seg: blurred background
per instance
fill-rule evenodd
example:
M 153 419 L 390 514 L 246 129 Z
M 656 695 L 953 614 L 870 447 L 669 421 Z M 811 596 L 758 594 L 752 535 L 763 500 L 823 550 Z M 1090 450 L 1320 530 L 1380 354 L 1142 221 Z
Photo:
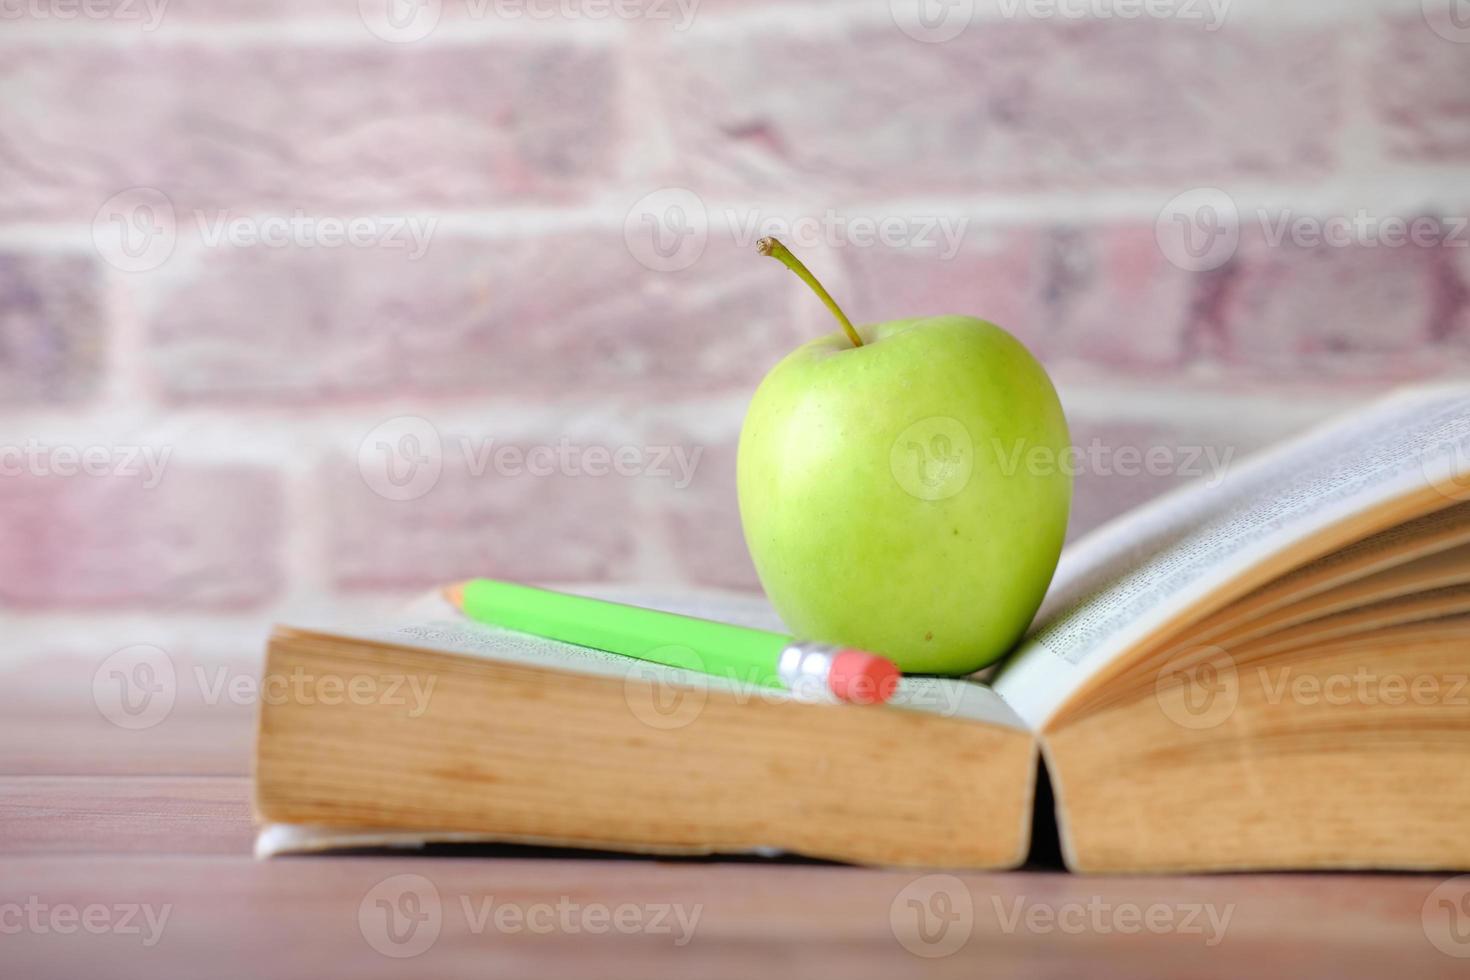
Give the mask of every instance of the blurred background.
M 816 299 L 753 245 L 773 233 L 797 251 L 859 322 L 954 311 L 993 319 L 1021 337 L 1053 372 L 1082 452 L 1071 538 L 1185 480 L 1218 480 L 1236 459 L 1401 384 L 1463 376 L 1470 363 L 1470 6 L 1466 0 L 992 0 L 0 0 L 0 607 L 8 657 L 83 684 L 115 650 L 147 644 L 188 665 L 257 661 L 269 623 L 331 610 L 359 616 L 466 575 L 756 590 L 734 499 L 734 451 L 745 404 L 764 373 L 791 348 L 834 327 Z

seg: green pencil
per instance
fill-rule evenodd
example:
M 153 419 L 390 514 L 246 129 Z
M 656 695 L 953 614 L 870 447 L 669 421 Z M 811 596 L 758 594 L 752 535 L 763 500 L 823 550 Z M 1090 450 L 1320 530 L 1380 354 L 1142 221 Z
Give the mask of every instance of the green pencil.
M 471 620 L 669 666 L 843 702 L 877 704 L 889 700 L 897 686 L 900 674 L 893 662 L 873 654 L 827 644 L 799 641 L 781 634 L 493 580 L 476 579 L 445 589 L 445 596 Z

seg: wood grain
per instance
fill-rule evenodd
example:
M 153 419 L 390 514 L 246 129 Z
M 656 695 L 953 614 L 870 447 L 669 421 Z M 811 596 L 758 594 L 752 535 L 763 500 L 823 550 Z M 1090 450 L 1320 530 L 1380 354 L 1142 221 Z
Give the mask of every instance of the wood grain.
M 36 929 L 5 937 L 8 968 L 26 977 L 85 975 L 104 964 L 112 977 L 388 976 L 393 975 L 477 976 L 549 975 L 746 977 L 772 971 L 840 977 L 1105 976 L 1155 977 L 1200 976 L 1463 976 L 1463 963 L 1438 952 L 1426 939 L 1419 911 L 1434 879 L 1294 876 L 1106 880 L 1059 875 L 1018 873 L 958 876 L 975 903 L 967 940 L 953 955 L 932 959 L 915 956 L 901 945 L 891 923 L 916 875 L 843 868 L 627 861 L 319 858 L 260 863 L 243 858 L 198 857 L 176 860 L 28 858 L 7 861 L 6 901 L 29 895 L 50 905 L 147 905 L 163 923 L 151 947 L 148 932 L 63 935 Z M 1073 927 L 1088 920 L 1087 909 L 1168 908 L 1177 918 L 1204 904 L 1231 915 L 1221 941 L 1211 946 L 1209 935 Z M 405 882 L 438 898 L 419 909 L 438 936 L 411 960 L 383 954 L 372 943 L 386 944 L 375 901 Z M 622 935 L 583 917 L 588 910 L 632 905 L 649 925 L 658 908 L 676 907 L 698 917 L 688 943 L 676 946 L 680 930 Z M 492 909 L 510 906 L 523 915 L 562 904 L 572 925 L 537 934 L 509 917 L 496 921 Z M 1079 910 L 1068 928 L 1026 926 L 1031 908 Z M 1013 930 L 1006 923 L 1017 907 L 1023 915 Z
M 250 781 L 245 777 L 157 777 L 37 776 L 29 777 L 0 777 L 0 855 L 248 854 L 254 836 L 249 807 Z

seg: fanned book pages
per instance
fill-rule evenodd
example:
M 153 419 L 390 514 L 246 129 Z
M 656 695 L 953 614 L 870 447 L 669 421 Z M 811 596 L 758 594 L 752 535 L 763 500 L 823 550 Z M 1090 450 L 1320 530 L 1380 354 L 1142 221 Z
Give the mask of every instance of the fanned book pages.
M 255 764 L 259 854 L 446 841 L 506 841 L 676 854 L 786 852 L 885 866 L 1008 867 L 1023 862 L 1029 843 L 1039 751 L 1047 762 L 1066 862 L 1077 871 L 1177 871 L 1264 868 L 1470 868 L 1470 516 L 1470 388 L 1409 391 L 1238 466 L 1219 485 L 1187 487 L 1101 529 L 1066 553 L 1041 618 L 989 687 L 971 680 L 905 679 L 894 704 L 882 708 L 805 703 L 789 695 L 465 623 L 448 606 L 389 630 L 276 630 L 265 671 L 362 696 L 266 699 Z M 612 597 L 733 622 L 779 628 L 761 602 Z
M 1470 388 L 1411 391 L 1273 450 L 1238 468 L 1214 492 L 1187 488 L 1104 527 L 1063 558 L 1046 613 L 994 681 L 996 689 L 1039 736 L 1056 798 L 1064 854 L 1071 868 L 1090 871 L 1169 871 L 1265 868 L 1470 868 L 1470 590 Z

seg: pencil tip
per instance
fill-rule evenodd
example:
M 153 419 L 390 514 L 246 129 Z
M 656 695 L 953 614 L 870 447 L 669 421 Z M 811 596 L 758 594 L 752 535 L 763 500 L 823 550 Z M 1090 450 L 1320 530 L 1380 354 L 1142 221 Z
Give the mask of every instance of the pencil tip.
M 462 610 L 464 602 L 464 595 L 465 583 L 459 582 L 445 587 L 442 591 L 443 596 L 457 609 Z

